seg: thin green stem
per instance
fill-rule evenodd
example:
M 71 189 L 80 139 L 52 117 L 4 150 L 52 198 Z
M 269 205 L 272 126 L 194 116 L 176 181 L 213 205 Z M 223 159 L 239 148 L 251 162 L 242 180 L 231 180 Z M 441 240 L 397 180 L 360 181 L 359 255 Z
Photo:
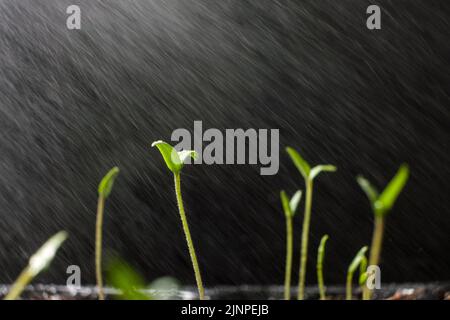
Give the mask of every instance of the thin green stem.
M 304 215 L 302 234 L 301 251 L 300 264 L 299 277 L 298 296 L 298 300 L 304 300 L 305 282 L 306 271 L 308 248 L 309 230 L 310 226 L 311 212 L 312 201 L 313 183 L 311 179 L 307 179 L 306 184 L 306 195 Z
M 317 262 L 317 274 L 318 284 L 320 296 L 320 300 L 326 300 L 326 292 L 324 283 L 323 268 L 323 264 L 325 252 L 325 245 L 328 238 L 326 234 L 321 240 L 318 251 Z
M 352 300 L 352 286 L 353 274 L 352 272 L 348 272 L 347 274 L 346 289 L 346 300 Z
M 96 273 L 96 277 L 98 292 L 98 297 L 100 301 L 105 299 L 103 288 L 102 269 L 102 231 L 103 219 L 105 199 L 103 195 L 99 195 L 98 201 L 97 212 L 96 230 L 95 249 L 95 257 Z
M 183 228 L 185 235 L 190 256 L 194 271 L 197 285 L 199 294 L 199 299 L 204 301 L 204 289 L 198 262 L 194 246 L 190 232 L 187 219 L 184 208 L 181 191 L 181 187 L 180 174 L 178 173 L 174 173 L 175 190 L 177 201 L 178 206 Z
M 21 273 L 17 279 L 12 286 L 8 293 L 5 297 L 4 300 L 15 300 L 18 298 L 25 288 L 33 278 L 33 276 L 29 270 L 29 267 L 26 267 Z
M 365 299 L 364 290 L 365 286 L 366 288 L 367 276 L 366 274 L 367 270 L 367 258 L 364 256 L 362 260 L 361 259 L 359 275 L 360 277 L 358 280 L 359 284 L 360 284 L 360 288 L 362 296 L 362 300 L 367 300 Z M 361 277 L 363 277 L 366 279 L 362 282 L 361 281 Z
M 369 266 L 378 266 L 381 252 L 383 238 L 384 226 L 384 218 L 380 216 L 375 216 L 374 225 L 374 230 L 371 247 L 370 251 Z M 371 300 L 373 292 L 369 288 L 366 283 L 365 287 L 364 285 L 363 298 L 366 300 Z M 368 275 L 369 278 L 372 275 Z
M 290 300 L 291 296 L 291 279 L 292 271 L 293 249 L 293 234 L 292 217 L 286 217 L 286 267 L 285 274 L 284 297 L 285 300 Z

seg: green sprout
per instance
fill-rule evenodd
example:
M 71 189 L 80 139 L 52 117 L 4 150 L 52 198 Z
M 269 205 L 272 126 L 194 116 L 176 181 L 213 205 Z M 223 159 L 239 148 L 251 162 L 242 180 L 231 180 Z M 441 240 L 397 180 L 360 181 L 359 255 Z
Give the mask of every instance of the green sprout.
M 39 250 L 33 255 L 31 257 L 27 266 L 21 273 L 17 279 L 13 284 L 7 295 L 5 296 L 4 300 L 16 300 L 21 294 L 25 288 L 40 272 L 49 267 L 50 263 L 54 258 L 58 249 L 67 238 L 68 236 L 65 231 L 60 231 L 45 242 Z
M 359 283 L 362 294 L 363 301 L 368 299 L 364 296 L 364 289 L 366 285 L 367 277 L 368 279 L 367 269 L 368 261 L 365 255 L 364 255 L 362 259 L 361 259 L 359 275 Z
M 102 266 L 102 232 L 103 220 L 105 201 L 109 196 L 112 190 L 115 180 L 119 173 L 119 168 L 114 167 L 106 174 L 99 185 L 98 190 L 98 197 L 97 216 L 96 227 L 95 250 L 96 279 L 97 283 L 99 300 L 104 300 L 105 298 L 103 289 Z
M 290 286 L 291 286 L 292 265 L 293 249 L 293 217 L 294 217 L 301 199 L 302 193 L 299 189 L 290 200 L 285 191 L 281 191 L 280 194 L 282 205 L 286 220 L 286 259 L 284 293 L 284 300 L 290 300 L 291 294 Z
M 107 280 L 109 284 L 114 288 L 120 289 L 120 294 L 117 295 L 117 299 L 124 300 L 151 300 L 151 296 L 144 293 L 144 290 L 146 286 L 144 279 L 136 270 L 123 260 L 118 258 L 115 258 L 107 264 Z
M 162 277 L 156 279 L 148 285 L 146 283 L 143 276 L 124 260 L 118 257 L 114 257 L 107 265 L 107 279 L 109 284 L 114 288 L 118 289 L 119 291 L 114 297 L 119 300 L 162 300 L 172 298 L 179 287 L 178 281 L 171 277 Z
M 161 154 L 168 168 L 174 175 L 175 192 L 180 216 L 187 243 L 188 249 L 193 267 L 200 300 L 204 300 L 205 297 L 203 284 L 200 270 L 197 258 L 188 223 L 183 203 L 181 191 L 181 171 L 187 159 L 191 158 L 195 160 L 197 157 L 197 152 L 190 150 L 176 151 L 170 144 L 160 140 L 152 143 L 152 147 L 157 147 Z
M 361 176 L 357 176 L 357 182 L 366 194 L 371 204 L 371 207 L 374 214 L 374 228 L 372 241 L 370 249 L 369 266 L 378 266 L 380 258 L 384 231 L 385 218 L 391 210 L 404 187 L 409 177 L 409 168 L 407 164 L 402 164 L 396 174 L 389 183 L 380 195 L 375 187 L 366 179 Z M 372 291 L 365 285 L 363 296 L 366 299 L 370 299 L 372 295 Z
M 306 195 L 303 225 L 301 247 L 300 265 L 299 276 L 298 297 L 299 301 L 304 299 L 305 283 L 308 247 L 309 232 L 311 215 L 313 188 L 313 180 L 322 172 L 333 172 L 338 169 L 332 165 L 318 165 L 312 168 L 310 166 L 300 155 L 297 151 L 290 147 L 287 147 L 286 150 L 295 165 L 305 180 L 306 190 Z
M 347 275 L 346 290 L 346 300 L 352 300 L 353 295 L 352 294 L 352 288 L 353 276 L 356 270 L 360 267 L 360 271 L 359 284 L 362 285 L 361 282 L 364 283 L 365 281 L 367 262 L 365 255 L 369 247 L 365 246 L 360 249 L 352 261 L 348 269 Z
M 326 292 L 324 284 L 323 269 L 323 264 L 325 252 L 325 246 L 327 241 L 329 237 L 328 235 L 324 235 L 321 239 L 318 249 L 317 262 L 317 274 L 318 284 L 320 296 L 320 300 L 326 300 Z

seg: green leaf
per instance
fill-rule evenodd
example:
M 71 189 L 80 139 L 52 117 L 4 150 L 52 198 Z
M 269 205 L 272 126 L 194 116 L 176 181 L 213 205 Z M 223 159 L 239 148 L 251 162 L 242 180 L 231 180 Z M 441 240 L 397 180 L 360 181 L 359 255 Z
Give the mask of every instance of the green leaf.
M 34 278 L 38 274 L 44 269 L 48 267 L 53 259 L 57 251 L 65 240 L 67 239 L 68 235 L 66 231 L 60 231 L 45 242 L 39 250 L 30 258 L 29 263 L 29 271 Z
M 108 283 L 113 287 L 120 290 L 121 294 L 116 297 L 122 300 L 150 300 L 153 298 L 151 296 L 144 293 L 143 291 L 146 287 L 145 283 L 144 278 L 127 263 L 119 258 L 115 258 L 110 262 L 108 264 L 108 274 L 107 272 L 108 279 Z
M 366 194 L 366 195 L 371 203 L 372 207 L 374 207 L 379 195 L 377 190 L 376 189 L 367 179 L 360 175 L 359 174 L 356 179 L 361 188 Z
M 168 169 L 174 173 L 179 173 L 183 167 L 186 160 L 190 157 L 195 160 L 197 157 L 197 153 L 192 150 L 184 150 L 177 152 L 172 146 L 167 143 L 163 141 L 159 140 L 152 143 L 152 147 L 157 147 L 164 159 Z
M 361 285 L 361 286 L 365 284 L 368 276 L 367 271 L 367 263 L 368 265 L 367 259 L 364 255 L 360 263 L 359 285 Z
M 368 276 L 367 272 L 363 272 L 365 273 L 361 273 L 359 276 L 358 282 L 360 286 L 363 286 L 367 281 Z
M 292 197 L 289 203 L 289 206 L 293 217 L 296 213 L 297 209 L 302 197 L 302 191 L 300 190 L 298 190 Z
M 285 213 L 286 217 L 294 217 L 299 204 L 301 199 L 302 193 L 299 189 L 290 200 L 285 191 L 284 190 L 280 192 L 280 196 L 284 213 Z
M 310 166 L 300 155 L 296 150 L 291 147 L 287 147 L 286 150 L 294 164 L 300 172 L 304 178 L 306 180 L 307 180 L 310 174 L 310 170 L 311 170 Z
M 310 172 L 309 179 L 313 180 L 319 173 L 324 172 L 334 172 L 337 170 L 336 166 L 330 165 L 318 165 L 313 168 L 312 168 Z
M 106 174 L 102 180 L 99 185 L 98 191 L 100 196 L 102 196 L 106 199 L 110 194 L 112 190 L 114 183 L 114 182 L 120 171 L 118 167 L 114 167 Z
M 365 246 L 364 247 L 360 249 L 352 261 L 348 269 L 348 273 L 351 274 L 353 274 L 359 266 L 361 262 L 365 257 L 365 253 L 367 252 L 368 248 L 369 247 Z
M 293 214 L 291 210 L 288 197 L 285 191 L 284 190 L 280 192 L 280 196 L 284 213 L 287 218 L 289 218 L 293 216 Z
M 396 201 L 399 195 L 403 189 L 409 177 L 409 169 L 408 165 L 404 164 L 399 168 L 396 174 L 378 198 L 375 204 L 376 212 L 380 215 L 385 215 L 392 208 Z

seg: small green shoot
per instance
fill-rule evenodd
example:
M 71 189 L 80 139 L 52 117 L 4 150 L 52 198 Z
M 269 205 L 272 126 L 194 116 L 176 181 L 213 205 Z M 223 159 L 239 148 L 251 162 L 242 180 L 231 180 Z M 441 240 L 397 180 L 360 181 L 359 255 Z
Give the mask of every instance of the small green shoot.
M 146 286 L 145 283 L 144 278 L 137 272 L 127 263 L 119 258 L 115 258 L 114 260 L 108 263 L 107 270 L 107 278 L 109 285 L 121 291 L 117 298 L 123 300 L 151 300 L 150 295 L 145 294 L 144 290 Z
M 159 140 L 152 143 L 152 147 L 157 147 L 161 154 L 168 168 L 174 175 L 175 192 L 180 216 L 187 243 L 188 249 L 193 267 L 197 285 L 200 300 L 205 300 L 203 283 L 195 249 L 192 239 L 182 199 L 181 188 L 181 180 L 180 178 L 182 169 L 186 160 L 190 157 L 195 160 L 197 157 L 197 152 L 190 150 L 176 151 L 172 146 L 163 141 Z
M 389 183 L 381 194 L 379 194 L 375 187 L 366 179 L 361 176 L 357 176 L 357 182 L 366 194 L 370 202 L 372 210 L 374 214 L 374 228 L 370 252 L 369 265 L 376 265 L 378 266 L 380 258 L 384 231 L 385 218 L 391 210 L 404 187 L 409 177 L 409 168 L 407 164 L 402 164 L 396 174 Z M 372 295 L 372 291 L 365 285 L 363 295 L 364 299 L 370 299 Z
M 280 194 L 282 205 L 286 220 L 286 259 L 284 293 L 284 300 L 290 300 L 291 294 L 291 281 L 292 269 L 293 247 L 293 217 L 294 217 L 301 199 L 302 193 L 299 189 L 292 197 L 293 198 L 289 199 L 285 191 L 281 191 Z
M 102 232 L 104 209 L 105 205 L 105 201 L 109 196 L 112 190 L 115 180 L 119 173 L 119 168 L 114 167 L 107 173 L 101 181 L 98 188 L 98 196 L 97 215 L 96 228 L 95 251 L 96 279 L 97 283 L 99 301 L 105 299 L 103 288 L 102 267 Z
M 306 197 L 305 204 L 301 246 L 300 266 L 299 275 L 298 297 L 299 301 L 304 299 L 305 284 L 308 247 L 309 233 L 311 214 L 313 187 L 313 180 L 322 172 L 333 172 L 338 169 L 332 165 L 318 165 L 312 168 L 310 166 L 300 155 L 297 151 L 290 147 L 285 148 L 291 159 L 305 180 L 306 190 Z
M 367 300 L 365 296 L 364 295 L 364 290 L 366 286 L 366 282 L 368 277 L 367 273 L 368 261 L 365 255 L 364 255 L 362 259 L 360 264 L 359 279 L 359 283 L 362 294 L 362 296 L 363 300 Z
M 114 299 L 123 300 L 160 300 L 169 299 L 175 296 L 175 294 L 179 287 L 178 281 L 171 277 L 162 277 L 155 280 L 149 285 L 147 286 L 143 276 L 130 265 L 120 258 L 116 257 L 107 263 L 107 279 L 110 286 L 121 291 L 116 294 Z
M 329 236 L 328 235 L 324 235 L 321 239 L 318 249 L 317 262 L 317 274 L 318 284 L 320 296 L 320 300 L 326 300 L 326 291 L 324 283 L 323 270 L 323 264 L 325 252 L 325 247 L 326 243 L 329 238 Z
M 65 231 L 60 231 L 45 242 L 39 250 L 33 255 L 32 255 L 26 268 L 25 268 L 11 287 L 10 291 L 8 293 L 3 300 L 14 300 L 18 299 L 25 288 L 40 272 L 49 267 L 50 263 L 54 258 L 57 251 L 68 236 Z
M 360 249 L 352 261 L 348 269 L 347 275 L 346 290 L 346 300 L 352 300 L 353 295 L 352 294 L 352 288 L 353 276 L 356 270 L 360 267 L 360 277 L 358 283 L 362 286 L 361 282 L 362 280 L 364 285 L 365 281 L 365 268 L 363 268 L 367 266 L 367 264 L 365 255 L 369 247 L 365 246 L 364 247 Z

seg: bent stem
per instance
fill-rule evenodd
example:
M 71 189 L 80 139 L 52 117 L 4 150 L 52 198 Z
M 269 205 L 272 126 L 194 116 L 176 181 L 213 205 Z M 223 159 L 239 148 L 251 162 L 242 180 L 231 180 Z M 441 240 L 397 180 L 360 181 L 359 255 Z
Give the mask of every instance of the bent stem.
M 374 226 L 374 230 L 371 247 L 370 251 L 369 266 L 378 266 L 380 257 L 383 238 L 384 226 L 384 218 L 381 216 L 375 216 Z M 365 300 L 370 300 L 374 291 L 368 288 L 367 282 L 365 286 L 364 285 L 363 298 Z M 370 275 L 367 276 L 370 277 Z
M 290 287 L 291 283 L 292 268 L 293 250 L 293 234 L 292 217 L 286 217 L 286 253 L 286 264 L 285 277 L 284 296 L 285 300 L 290 300 L 291 295 L 291 291 Z
M 43 270 L 49 267 L 50 263 L 54 258 L 58 249 L 67 238 L 68 236 L 65 231 L 60 231 L 45 242 L 30 258 L 27 266 L 25 267 L 11 287 L 8 293 L 3 300 L 14 300 L 20 297 L 21 293 L 30 282 Z
M 183 228 L 185 235 L 190 256 L 194 271 L 197 285 L 199 294 L 199 299 L 204 301 L 204 289 L 198 262 L 194 246 L 190 232 L 187 219 L 184 208 L 181 191 L 180 172 L 174 174 L 175 192 L 176 194 L 177 202 L 182 223 Z
M 4 300 L 16 300 L 20 295 L 28 284 L 32 281 L 33 277 L 33 275 L 30 271 L 30 267 L 26 267 L 22 272 L 14 283 L 7 295 L 5 296 Z
M 307 179 L 306 188 L 306 195 L 304 217 L 302 232 L 301 253 L 300 264 L 299 277 L 298 296 L 298 300 L 304 300 L 305 283 L 306 267 L 307 261 L 308 247 L 308 243 L 311 213 L 313 181 L 312 179 Z
M 102 239 L 102 231 L 103 219 L 105 199 L 101 194 L 98 199 L 97 214 L 96 229 L 95 252 L 96 277 L 97 286 L 98 290 L 98 294 L 99 300 L 105 300 L 103 288 L 102 269 Z

